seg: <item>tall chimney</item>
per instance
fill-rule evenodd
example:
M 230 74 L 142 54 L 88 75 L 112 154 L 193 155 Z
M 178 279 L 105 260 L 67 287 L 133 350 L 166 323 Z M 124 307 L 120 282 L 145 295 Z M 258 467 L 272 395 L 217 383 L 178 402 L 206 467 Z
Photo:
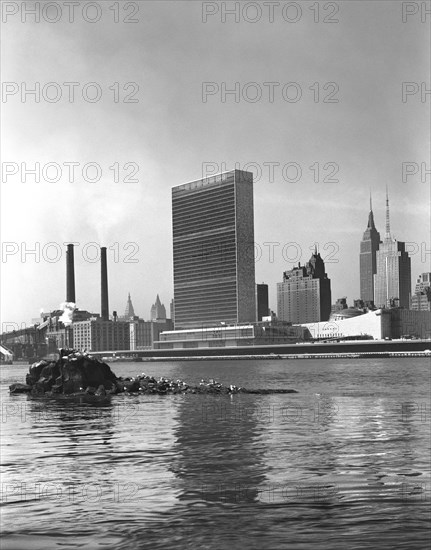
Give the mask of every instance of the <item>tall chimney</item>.
M 66 261 L 66 301 L 75 303 L 75 285 L 74 262 L 74 244 L 67 244 Z
M 109 320 L 108 292 L 108 286 L 107 263 L 107 256 L 106 247 L 101 247 L 101 318 L 106 321 Z

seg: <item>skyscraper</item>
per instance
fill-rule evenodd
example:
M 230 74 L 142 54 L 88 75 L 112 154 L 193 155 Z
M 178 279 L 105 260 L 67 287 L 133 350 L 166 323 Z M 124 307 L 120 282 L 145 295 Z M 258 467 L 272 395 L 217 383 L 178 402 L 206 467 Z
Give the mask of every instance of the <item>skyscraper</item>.
M 131 299 L 130 292 L 128 294 L 128 298 L 124 315 L 125 320 L 126 319 L 133 319 L 135 316 L 135 314 L 133 306 Z
M 372 207 L 371 196 L 370 197 L 370 209 L 367 226 L 360 244 L 360 297 L 365 303 L 374 301 L 374 276 L 376 272 L 376 255 L 380 242 L 380 235 L 375 226 Z
M 175 307 L 175 329 L 197 328 L 203 326 L 215 326 L 224 323 L 232 324 L 246 322 L 254 322 L 256 314 L 255 303 L 254 228 L 253 203 L 253 173 L 237 170 L 233 170 L 218 175 L 177 186 L 172 189 L 173 227 L 174 297 Z
M 325 272 L 325 267 L 324 262 L 316 248 L 315 251 L 305 266 L 298 266 L 289 271 L 284 272 L 283 278 L 283 282 L 277 284 L 277 296 L 278 318 L 281 320 L 294 323 L 310 323 L 328 320 L 331 312 L 331 295 L 330 280 Z
M 405 243 L 397 240 L 391 236 L 390 230 L 389 203 L 388 194 L 386 191 L 386 226 L 385 237 L 376 254 L 376 273 L 374 276 L 374 302 L 377 307 L 390 307 L 394 305 L 405 308 L 410 308 L 411 290 L 411 261 L 409 256 L 405 249 Z
M 152 306 L 150 312 L 150 320 L 154 321 L 161 320 L 166 320 L 166 308 L 161 302 L 158 294 L 157 294 L 155 303 Z

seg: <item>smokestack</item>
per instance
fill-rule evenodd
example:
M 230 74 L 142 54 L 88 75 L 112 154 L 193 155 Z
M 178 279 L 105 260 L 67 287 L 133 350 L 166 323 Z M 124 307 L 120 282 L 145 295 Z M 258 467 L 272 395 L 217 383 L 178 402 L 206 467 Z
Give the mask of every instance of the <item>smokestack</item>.
M 101 247 L 101 318 L 106 321 L 109 320 L 108 292 L 108 286 L 107 263 L 107 256 L 106 247 Z
M 67 244 L 66 261 L 66 302 L 76 302 L 75 297 L 75 285 L 74 262 L 74 244 Z

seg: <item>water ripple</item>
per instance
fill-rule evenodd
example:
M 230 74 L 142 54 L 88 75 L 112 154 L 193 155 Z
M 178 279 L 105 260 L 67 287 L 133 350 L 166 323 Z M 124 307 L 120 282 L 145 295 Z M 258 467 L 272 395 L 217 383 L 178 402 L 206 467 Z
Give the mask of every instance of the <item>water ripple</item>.
M 256 388 L 294 387 L 299 394 L 242 395 L 218 397 L 199 395 L 175 396 L 115 397 L 101 406 L 8 395 L 7 385 L 23 379 L 27 366 L 2 367 L 2 550 L 15 549 L 93 548 L 122 550 L 171 548 L 308 549 L 314 547 L 336 550 L 371 548 L 421 550 L 429 544 L 430 475 L 429 460 L 430 423 L 429 364 L 420 359 L 395 362 L 391 360 L 289 361 L 252 361 L 145 364 L 147 374 L 184 379 L 196 384 L 209 373 L 224 383 Z M 134 375 L 135 363 L 114 365 L 118 375 Z

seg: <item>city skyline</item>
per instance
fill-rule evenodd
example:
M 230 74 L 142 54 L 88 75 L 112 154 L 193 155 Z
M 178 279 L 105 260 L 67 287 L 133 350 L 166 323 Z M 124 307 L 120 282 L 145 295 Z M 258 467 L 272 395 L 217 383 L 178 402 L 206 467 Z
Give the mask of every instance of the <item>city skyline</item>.
M 1 0 L 0 171 L 2 427 L 4 506 L 2 537 L 8 547 L 56 550 L 60 547 L 140 549 L 209 547 L 223 549 L 324 548 L 425 548 L 429 533 L 429 479 L 423 466 L 429 455 L 429 370 L 431 354 L 431 71 L 431 0 L 288 0 L 274 1 L 204 0 Z
M 275 286 L 282 272 L 308 259 L 317 241 L 331 279 L 334 298 L 348 295 L 350 304 L 359 294 L 358 244 L 362 236 L 371 187 L 376 227 L 384 227 L 385 185 L 390 186 L 392 226 L 396 237 L 410 244 L 413 278 L 428 269 L 430 243 L 429 198 L 429 94 L 422 97 L 422 83 L 429 90 L 428 27 L 417 14 L 404 21 L 398 2 L 342 2 L 337 24 L 315 23 L 311 9 L 304 9 L 302 19 L 293 25 L 282 20 L 236 23 L 230 16 L 224 24 L 217 15 L 203 22 L 200 2 L 141 2 L 138 24 L 114 24 L 109 9 L 100 23 L 90 24 L 83 20 L 35 23 L 30 16 L 24 25 L 18 15 L 9 17 L 2 31 L 9 50 L 2 58 L 3 81 L 17 84 L 19 91 L 1 104 L 3 121 L 2 162 L 16 163 L 18 172 L 2 181 L 2 239 L 13 251 L 2 264 L 2 321 L 27 323 L 41 311 L 56 308 L 64 287 L 64 243 L 80 242 L 75 252 L 77 306 L 94 311 L 99 308 L 99 280 L 92 247 L 86 249 L 89 260 L 82 257 L 84 245 L 94 242 L 107 247 L 110 270 L 110 310 L 123 311 L 127 290 L 133 294 L 135 311 L 146 315 L 158 291 L 167 305 L 173 294 L 170 195 L 172 186 L 236 167 L 254 172 L 255 236 L 261 254 L 256 263 L 256 281 L 268 283 L 270 308 L 276 310 Z M 36 101 L 30 94 L 21 102 L 22 84 L 33 90 L 36 83 L 58 82 L 64 94 L 58 102 Z M 63 168 L 61 180 L 51 184 L 43 178 L 43 166 L 55 162 Z M 83 87 L 93 81 L 104 91 L 101 100 L 93 103 L 82 98 Z M 93 184 L 82 177 L 82 167 L 92 161 L 102 169 L 102 178 Z M 240 100 L 233 96 L 201 95 L 212 81 L 215 89 L 240 87 Z M 290 81 L 303 91 L 300 101 L 284 101 L 281 90 Z M 248 102 L 244 85 L 257 81 L 263 92 L 261 101 Z M 30 170 L 40 162 L 40 182 L 29 174 L 22 182 L 21 162 Z M 403 82 L 415 82 L 419 91 L 403 99 Z M 281 252 L 288 242 L 301 246 L 301 258 L 291 246 L 287 252 L 292 262 L 286 262 Z M 64 82 L 78 82 L 74 101 L 70 103 Z M 335 87 L 330 82 L 337 84 L 336 104 L 323 101 Z M 65 162 L 79 162 L 71 182 Z M 39 262 L 23 249 L 34 250 L 37 242 L 40 247 Z M 274 102 L 268 100 L 268 85 L 274 83 Z M 67 63 L 58 61 L 67 47 Z M 403 163 L 408 163 L 411 172 L 403 175 Z M 63 249 L 44 248 L 52 241 Z M 298 48 L 306 36 L 308 48 Z
M 263 283 L 268 284 L 269 290 L 269 309 L 277 312 L 277 286 L 279 283 L 279 279 L 280 275 L 276 273 L 275 277 L 276 281 L 273 285 L 267 283 L 267 281 L 262 281 Z M 107 258 L 108 267 L 111 264 L 108 268 L 110 272 L 110 287 L 111 289 L 112 282 L 111 281 L 116 279 L 115 271 L 118 265 L 115 261 L 116 250 L 111 249 L 111 255 L 112 257 L 110 263 L 109 257 L 109 248 L 106 252 L 108 259 Z M 100 299 L 93 301 L 96 304 L 93 306 L 89 306 L 81 301 L 78 294 L 76 301 L 77 307 L 80 309 L 92 311 L 99 311 L 100 307 Z M 59 300 L 53 302 L 53 306 L 50 308 L 44 308 L 43 310 L 45 313 L 58 308 L 60 304 L 67 300 L 67 296 L 69 292 L 68 287 L 68 281 L 66 281 L 66 294 L 63 289 Z M 271 254 L 275 255 L 276 245 L 274 244 L 279 242 L 281 246 L 283 241 L 270 241 L 266 244 L 267 248 L 268 258 L 268 263 L 273 266 L 273 269 L 275 269 L 276 261 L 270 262 Z M 123 307 L 121 304 L 122 299 L 124 303 L 125 292 L 121 291 L 122 293 L 119 299 L 117 296 L 113 306 L 108 311 L 110 317 L 112 315 L 112 311 L 116 310 L 118 311 L 122 311 Z M 92 265 L 93 274 L 96 278 L 96 285 L 100 279 L 100 274 L 98 280 L 97 274 L 94 274 L 94 272 L 100 270 L 98 263 L 93 260 L 90 262 L 83 262 Z M 260 258 L 258 257 L 260 253 L 260 249 L 263 249 L 257 241 L 255 241 L 255 266 L 257 266 Z M 348 302 L 351 306 L 354 300 L 360 298 L 360 287 L 356 295 L 348 296 Z M 332 298 L 332 302 L 335 302 L 336 299 L 342 296 L 342 294 L 336 291 L 334 292 L 333 288 L 331 288 Z M 64 243 L 64 256 L 66 259 L 66 264 L 68 261 L 69 246 L 68 243 Z M 23 323 L 27 325 L 31 325 L 33 323 L 31 321 L 25 322 L 27 321 L 19 320 L 14 320 L 11 322 L 21 326 Z M 328 251 L 325 256 L 321 257 L 325 262 L 325 257 L 333 257 L 334 248 L 328 247 Z M 80 277 L 79 270 L 77 274 L 75 266 L 74 279 L 76 278 L 79 286 L 79 281 Z M 35 314 L 31 314 L 27 312 L 27 316 L 30 320 L 36 318 L 36 312 L 32 312 Z M 320 244 L 315 240 L 312 247 L 308 247 L 311 249 L 319 248 Z M 160 294 L 157 289 L 154 285 L 149 292 L 156 293 L 156 295 Z M 417 278 L 422 272 L 418 273 L 413 273 L 413 269 L 412 267 L 411 277 Z M 340 262 L 331 263 L 331 261 L 328 262 L 330 267 L 331 266 L 337 265 L 342 262 L 342 258 L 340 258 Z M 385 192 L 386 202 L 386 225 L 387 223 L 387 188 Z M 173 296 L 173 284 L 172 286 L 171 295 L 168 292 L 166 302 L 170 300 L 169 296 Z M 372 214 L 371 218 L 374 224 L 374 210 L 369 210 Z M 77 255 L 75 250 L 75 256 L 78 260 L 77 264 L 80 265 L 80 261 L 79 255 Z M 138 310 L 138 316 L 142 318 L 148 317 L 144 314 L 140 314 Z M 304 255 L 300 257 L 303 259 L 306 253 L 304 248 L 304 251 L 300 250 Z M 359 262 L 357 272 L 360 275 L 360 264 Z M 305 259 L 300 261 L 299 263 L 303 262 L 304 264 L 309 260 Z M 401 242 L 401 244 L 405 244 L 407 246 L 413 243 L 408 243 Z M 151 309 L 154 299 L 150 303 L 149 309 Z M 332 281 L 331 273 L 327 275 Z M 4 323 L 9 323 L 5 319 L 1 321 Z M 291 264 L 291 269 L 295 269 L 295 266 Z M 291 248 L 296 251 L 297 249 L 292 246 L 289 249 Z M 111 300 L 111 295 L 112 293 L 110 289 L 109 294 Z M 308 258 L 313 255 L 311 252 L 308 256 Z M 392 231 L 390 234 L 390 239 L 392 239 Z M 424 250 L 419 250 L 422 255 Z M 259 282 L 256 276 L 256 284 Z M 148 318 L 151 319 L 151 312 Z M 81 269 L 82 267 L 82 257 L 81 259 Z M 329 241 L 333 244 L 335 241 Z M 63 260 L 60 265 L 63 266 Z M 385 238 L 380 244 L 385 241 Z M 370 221 L 370 214 L 369 216 L 369 223 Z M 112 258 L 114 258 L 114 260 L 112 263 Z M 358 241 L 361 243 L 364 241 Z M 425 262 L 423 265 L 426 266 Z M 359 283 L 360 281 L 360 276 L 359 277 Z M 97 306 L 97 301 L 99 303 Z M 42 308 L 39 310 L 42 311 Z M 426 255 L 426 249 L 425 252 Z

